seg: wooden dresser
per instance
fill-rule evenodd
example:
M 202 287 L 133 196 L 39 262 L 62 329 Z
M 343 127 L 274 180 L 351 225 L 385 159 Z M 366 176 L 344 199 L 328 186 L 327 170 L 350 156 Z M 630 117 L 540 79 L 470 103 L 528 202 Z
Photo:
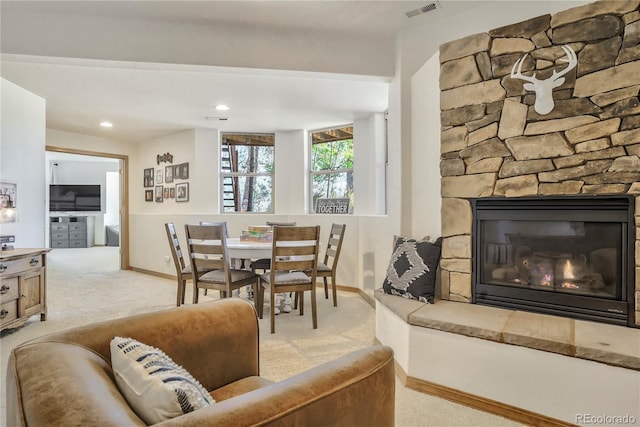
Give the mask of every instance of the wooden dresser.
M 27 249 L 19 248 L 0 252 L 0 330 L 19 327 L 25 323 L 33 315 L 40 314 L 41 320 L 46 320 L 47 311 L 46 302 L 46 255 L 51 249 Z

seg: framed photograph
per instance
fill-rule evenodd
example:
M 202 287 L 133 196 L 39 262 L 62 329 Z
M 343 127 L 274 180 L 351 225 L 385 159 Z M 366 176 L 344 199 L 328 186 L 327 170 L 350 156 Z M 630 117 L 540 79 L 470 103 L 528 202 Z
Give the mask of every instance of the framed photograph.
M 4 181 L 0 182 L 0 208 L 6 208 L 10 206 L 10 203 L 13 208 L 17 208 L 17 184 Z M 17 222 L 16 210 L 14 210 L 12 215 L 9 213 L 10 211 L 3 212 L 3 215 L 0 216 L 0 223 L 6 223 Z
M 166 166 L 165 169 L 165 183 L 172 183 L 173 181 L 174 173 L 173 175 L 174 166 Z
M 180 165 L 174 165 L 173 167 L 172 165 L 173 171 L 173 179 L 176 180 L 181 178 L 180 175 Z
M 184 163 L 179 165 L 180 171 L 180 178 L 183 179 L 188 179 L 189 177 L 189 163 Z
M 8 207 L 8 202 L 11 200 L 13 207 L 17 207 L 16 197 L 17 189 L 17 184 L 3 181 L 4 182 L 0 182 L 0 208 L 4 208 Z
M 169 192 L 169 198 L 174 199 L 175 197 L 175 187 L 171 187 Z
M 170 194 L 169 188 L 168 187 L 164 187 L 163 193 L 163 197 L 164 199 L 168 199 Z
M 162 168 L 158 168 L 156 171 L 155 184 L 162 184 L 163 182 L 163 175 Z
M 181 183 L 175 185 L 176 196 L 175 198 L 176 202 L 187 202 L 189 199 L 189 184 L 187 183 Z
M 147 168 L 145 169 L 144 170 L 144 186 L 145 188 L 154 186 L 154 169 L 152 168 Z
M 154 198 L 154 195 L 153 190 L 145 190 L 145 201 L 148 202 L 153 202 Z
M 155 202 L 163 202 L 163 186 L 156 186 L 155 189 Z

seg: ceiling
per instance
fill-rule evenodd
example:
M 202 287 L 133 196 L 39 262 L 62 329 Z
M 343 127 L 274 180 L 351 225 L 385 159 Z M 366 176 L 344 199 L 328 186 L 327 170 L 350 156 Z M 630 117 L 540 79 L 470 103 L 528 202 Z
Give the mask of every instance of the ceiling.
M 386 111 L 390 76 L 366 76 L 351 74 L 230 67 L 190 64 L 176 64 L 37 55 L 5 50 L 3 45 L 1 76 L 46 99 L 48 128 L 111 138 L 129 142 L 139 142 L 191 128 L 212 128 L 230 132 L 270 132 L 305 129 L 314 130 L 351 123 L 357 119 Z M 391 40 L 403 29 L 416 24 L 404 14 L 431 2 L 427 1 L 194 1 L 3 1 L 0 5 L 4 24 L 16 14 L 42 20 L 55 15 L 81 20 L 91 17 L 165 23 L 175 22 L 246 28 L 266 28 L 288 34 L 292 31 L 321 32 L 352 38 L 362 37 L 381 42 Z M 221 102 L 231 108 L 221 113 L 213 108 Z M 107 129 L 98 126 L 104 120 L 113 122 L 113 128 Z

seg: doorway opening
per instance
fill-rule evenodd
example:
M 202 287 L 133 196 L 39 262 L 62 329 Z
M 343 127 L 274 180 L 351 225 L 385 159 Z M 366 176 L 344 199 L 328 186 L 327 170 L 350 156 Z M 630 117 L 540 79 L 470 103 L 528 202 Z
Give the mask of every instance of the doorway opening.
M 70 212 L 58 206 L 52 207 L 48 198 L 46 205 L 48 220 L 45 229 L 45 241 L 49 242 L 51 248 L 81 248 L 97 246 L 119 247 L 118 265 L 120 269 L 129 269 L 128 214 L 128 156 L 108 153 L 95 152 L 47 146 L 46 150 L 47 166 L 47 190 L 45 194 L 49 198 L 51 185 L 63 187 L 67 185 L 81 185 L 80 190 L 71 192 L 69 197 L 74 197 L 84 188 L 88 188 L 92 185 L 100 188 L 98 208 L 88 211 L 83 211 L 82 207 L 74 206 Z

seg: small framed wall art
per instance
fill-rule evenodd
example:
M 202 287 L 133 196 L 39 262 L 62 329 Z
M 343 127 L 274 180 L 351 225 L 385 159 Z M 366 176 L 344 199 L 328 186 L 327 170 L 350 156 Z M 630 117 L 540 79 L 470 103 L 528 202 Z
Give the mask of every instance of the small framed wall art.
M 163 186 L 155 186 L 155 202 L 163 202 Z
M 155 186 L 154 185 L 154 168 L 147 168 L 145 169 L 144 170 L 144 187 L 146 188 Z
M 148 202 L 153 202 L 154 198 L 154 195 L 153 190 L 145 190 L 145 201 Z
M 165 169 L 165 183 L 172 183 L 174 179 L 173 177 L 174 177 L 173 173 L 174 167 L 172 166 L 166 166 Z
M 188 179 L 189 177 L 189 163 L 183 163 L 179 165 L 180 175 L 180 179 Z
M 189 199 L 189 183 L 180 183 L 175 185 L 176 196 L 175 198 L 176 202 L 187 202 Z

